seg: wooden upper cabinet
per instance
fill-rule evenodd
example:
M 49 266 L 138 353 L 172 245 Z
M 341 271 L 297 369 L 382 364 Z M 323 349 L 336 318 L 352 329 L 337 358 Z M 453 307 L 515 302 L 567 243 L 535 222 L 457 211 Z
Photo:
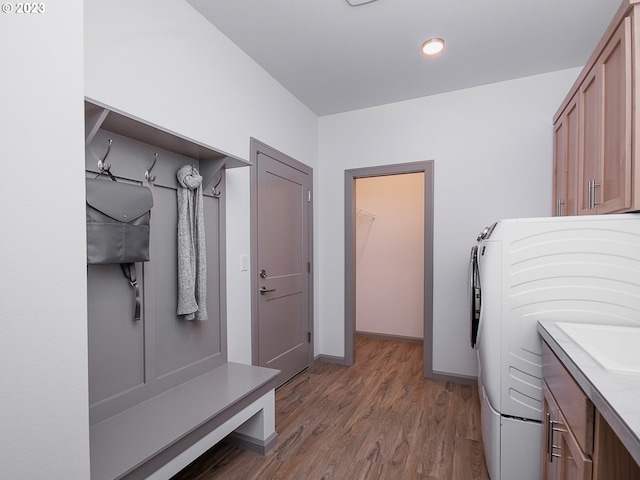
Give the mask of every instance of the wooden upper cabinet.
M 554 215 L 559 216 L 563 215 L 563 210 L 566 204 L 567 165 L 566 152 L 566 126 L 564 121 L 561 119 L 554 124 L 554 173 L 553 195 Z
M 580 89 L 581 115 L 580 127 L 582 135 L 580 143 L 579 206 L 578 214 L 601 214 L 628 210 L 631 206 L 631 128 L 632 124 L 631 113 L 631 19 L 627 16 L 609 41 L 596 63 L 585 79 Z
M 582 158 L 585 164 L 595 160 L 596 166 L 584 169 L 585 175 L 581 177 L 582 187 L 589 192 L 589 181 L 591 181 L 591 213 L 606 213 L 623 211 L 631 208 L 631 26 L 631 19 L 627 16 L 610 40 L 594 70 L 599 97 L 594 93 L 594 97 L 598 102 L 599 113 L 594 113 L 594 118 L 584 118 L 585 130 L 582 146 L 585 150 Z M 593 148 L 593 152 L 588 151 Z
M 631 130 L 632 126 L 631 105 L 632 92 L 631 26 L 631 19 L 626 17 L 604 51 L 600 71 L 602 76 L 603 108 L 603 121 L 602 125 L 603 157 L 599 191 L 595 191 L 598 213 L 606 213 L 625 210 L 631 207 Z
M 634 22 L 638 22 L 639 5 L 627 5 L 628 11 L 621 8 L 616 18 L 605 36 L 569 95 L 554 123 L 554 215 L 599 214 L 640 210 L 640 182 L 635 182 L 633 175 L 637 175 L 640 167 L 640 155 L 635 163 L 632 140 L 634 134 L 640 127 L 634 127 L 634 103 L 639 101 L 634 85 L 634 69 L 632 41 L 640 45 L 639 34 L 634 34 L 633 29 Z
M 581 109 L 579 126 L 580 130 L 578 187 L 578 214 L 593 214 L 595 187 L 596 178 L 600 178 L 600 174 L 602 162 L 602 98 L 601 77 L 599 67 L 595 66 L 581 86 L 579 96 Z
M 575 96 L 565 110 L 554 126 L 554 215 L 558 216 L 577 215 L 577 200 L 579 145 L 578 127 L 579 123 L 578 97 Z

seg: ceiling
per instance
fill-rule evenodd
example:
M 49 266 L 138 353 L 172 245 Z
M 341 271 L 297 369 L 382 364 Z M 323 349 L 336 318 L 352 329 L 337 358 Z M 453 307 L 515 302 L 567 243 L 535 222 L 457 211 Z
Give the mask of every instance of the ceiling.
M 355 7 L 342 0 L 187 0 L 197 10 L 311 110 L 320 116 L 353 110 L 579 66 L 585 64 L 622 0 L 381 0 Z M 421 44 L 434 35 L 446 39 L 446 50 L 436 58 L 425 58 L 420 51 Z

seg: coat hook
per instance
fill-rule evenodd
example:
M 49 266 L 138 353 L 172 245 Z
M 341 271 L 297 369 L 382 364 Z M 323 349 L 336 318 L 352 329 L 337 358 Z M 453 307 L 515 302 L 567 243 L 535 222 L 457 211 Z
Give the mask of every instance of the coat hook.
M 155 166 L 159 154 L 155 153 L 153 162 L 150 168 L 146 171 L 145 172 L 145 178 L 149 183 L 153 183 L 156 180 L 157 176 L 156 174 L 151 174 L 152 171 Z
M 223 177 L 223 173 L 220 173 L 220 176 L 217 182 L 214 186 L 212 191 L 212 195 L 216 198 L 218 198 L 221 194 L 222 193 L 220 190 L 216 190 L 218 186 L 219 186 L 221 182 Z
M 101 160 L 98 160 L 97 165 L 100 172 L 110 171 L 111 165 L 110 163 L 106 163 L 106 160 L 110 153 L 111 148 L 113 143 L 112 139 L 108 139 L 108 147 L 104 156 Z

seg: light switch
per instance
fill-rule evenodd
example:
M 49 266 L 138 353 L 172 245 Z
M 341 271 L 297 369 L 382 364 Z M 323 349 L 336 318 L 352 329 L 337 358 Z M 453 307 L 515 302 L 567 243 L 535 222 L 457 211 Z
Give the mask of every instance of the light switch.
M 241 271 L 247 271 L 248 269 L 248 256 L 245 254 L 241 254 L 240 258 L 241 262 Z

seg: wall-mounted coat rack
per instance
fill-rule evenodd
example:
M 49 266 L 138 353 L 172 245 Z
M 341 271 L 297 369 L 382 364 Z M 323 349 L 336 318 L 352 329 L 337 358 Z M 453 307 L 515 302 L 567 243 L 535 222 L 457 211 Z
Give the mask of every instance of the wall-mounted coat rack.
M 139 322 L 130 321 L 125 313 L 130 311 L 130 304 L 116 299 L 131 298 L 129 286 L 118 281 L 122 273 L 118 265 L 87 265 L 87 304 L 89 347 L 89 414 L 91 441 L 92 478 L 117 478 L 150 456 L 144 450 L 150 442 L 136 443 L 134 455 L 129 451 L 119 457 L 117 448 L 100 448 L 107 442 L 109 446 L 119 445 L 131 436 L 128 427 L 118 420 L 123 412 L 154 412 L 155 408 L 143 408 L 177 386 L 200 378 L 227 363 L 226 341 L 225 216 L 226 207 L 224 169 L 249 166 L 250 163 L 89 100 L 85 103 L 86 154 L 85 167 L 87 178 L 97 174 L 117 174 L 117 181 L 139 184 L 148 183 L 153 192 L 153 217 L 150 228 L 150 259 L 138 271 L 138 282 L 141 288 L 142 314 Z M 206 242 L 208 320 L 204 322 L 186 322 L 177 315 L 177 268 L 176 263 L 177 237 L 177 169 L 183 164 L 194 164 L 203 178 Z M 161 421 L 155 421 L 150 435 L 157 444 L 157 430 L 171 438 Z M 192 413 L 181 415 L 177 404 L 173 421 L 192 421 Z M 184 436 L 182 432 L 150 453 L 164 453 L 165 446 Z M 204 423 L 209 418 L 203 416 L 196 424 Z M 215 428 L 207 423 L 206 430 Z
M 223 177 L 223 173 L 221 172 L 219 175 L 218 181 L 217 181 L 212 190 L 212 195 L 217 198 L 221 195 L 221 191 L 219 190 L 217 190 L 217 188 L 220 184 L 222 181 Z
M 96 102 L 85 100 L 85 143 L 88 148 L 100 130 L 103 130 L 151 145 L 198 161 L 198 169 L 203 178 L 204 194 L 219 198 L 222 192 L 219 188 L 223 179 L 225 169 L 232 168 L 250 166 L 251 163 L 217 150 L 188 138 L 103 106 Z M 153 163 L 144 173 L 144 178 L 149 184 L 160 180 L 157 164 L 159 153 L 155 153 Z M 111 166 L 105 159 L 112 153 L 113 141 L 110 137 L 106 152 L 102 158 L 98 158 L 98 173 L 109 170 Z
M 113 141 L 114 140 L 110 139 L 108 141 L 108 146 L 105 154 L 104 154 L 103 158 L 98 160 L 97 165 L 98 169 L 101 173 L 110 171 L 111 165 L 111 164 L 106 162 L 106 160 L 109 155 L 110 154 Z
M 146 171 L 145 172 L 145 178 L 149 183 L 153 183 L 156 179 L 157 175 L 151 173 L 156 164 L 159 154 L 155 152 L 153 162 L 150 168 Z
M 251 163 L 213 148 L 184 136 L 114 110 L 88 99 L 85 102 L 85 145 L 89 145 L 98 131 L 102 129 L 116 133 L 199 161 L 201 163 L 205 160 L 221 165 L 215 170 L 222 168 L 232 168 L 250 166 Z M 204 177 L 210 180 L 213 175 Z

